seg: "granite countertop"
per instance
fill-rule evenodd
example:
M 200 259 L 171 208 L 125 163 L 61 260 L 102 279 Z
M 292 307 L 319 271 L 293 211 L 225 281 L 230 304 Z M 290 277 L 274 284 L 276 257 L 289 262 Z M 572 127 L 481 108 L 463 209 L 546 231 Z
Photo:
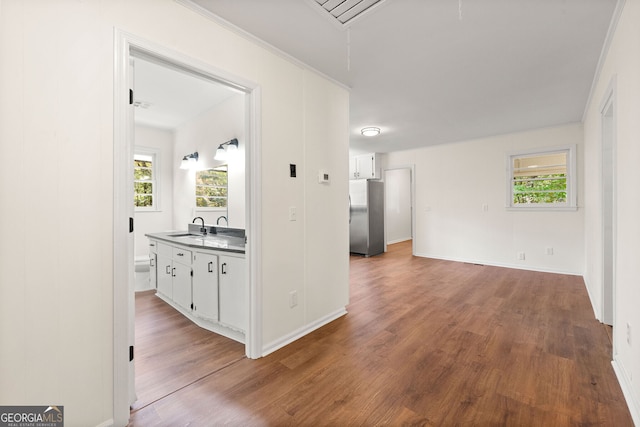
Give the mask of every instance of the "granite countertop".
M 245 254 L 245 238 L 235 233 L 224 234 L 222 233 L 209 233 L 205 235 L 199 234 L 192 231 L 181 230 L 164 232 L 150 233 L 144 235 L 150 238 L 183 245 L 193 248 L 224 251 Z

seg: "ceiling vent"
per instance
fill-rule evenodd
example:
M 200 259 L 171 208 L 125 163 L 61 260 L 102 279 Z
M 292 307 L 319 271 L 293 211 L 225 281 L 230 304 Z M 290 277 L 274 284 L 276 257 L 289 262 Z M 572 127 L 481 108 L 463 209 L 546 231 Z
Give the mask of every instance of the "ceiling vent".
M 350 25 L 356 20 L 385 2 L 387 0 L 309 0 L 309 3 L 313 5 L 314 9 L 318 10 L 335 24 L 344 29 Z

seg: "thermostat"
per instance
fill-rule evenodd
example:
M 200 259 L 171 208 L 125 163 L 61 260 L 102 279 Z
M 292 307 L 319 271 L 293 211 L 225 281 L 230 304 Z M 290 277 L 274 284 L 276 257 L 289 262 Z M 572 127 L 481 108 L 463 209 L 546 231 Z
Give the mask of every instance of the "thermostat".
M 329 174 L 328 172 L 324 170 L 320 170 L 319 173 L 318 177 L 319 179 L 319 183 L 329 183 Z

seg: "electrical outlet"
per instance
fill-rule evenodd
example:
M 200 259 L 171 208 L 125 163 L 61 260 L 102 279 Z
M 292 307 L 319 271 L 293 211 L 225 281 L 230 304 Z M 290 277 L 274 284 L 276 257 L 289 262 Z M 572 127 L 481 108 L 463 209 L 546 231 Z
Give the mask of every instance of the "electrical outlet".
M 482 204 L 482 207 L 481 208 L 482 212 L 488 212 L 488 204 Z
M 290 308 L 294 308 L 298 303 L 298 298 L 297 291 L 294 290 L 289 293 L 289 302 Z
M 295 221 L 297 220 L 297 216 L 296 207 L 289 207 L 289 220 L 291 221 Z
M 626 338 L 628 345 L 631 345 L 631 326 L 629 322 L 627 322 L 626 325 Z
M 525 253 L 523 252 L 518 252 L 517 255 L 517 259 L 520 260 L 525 260 Z

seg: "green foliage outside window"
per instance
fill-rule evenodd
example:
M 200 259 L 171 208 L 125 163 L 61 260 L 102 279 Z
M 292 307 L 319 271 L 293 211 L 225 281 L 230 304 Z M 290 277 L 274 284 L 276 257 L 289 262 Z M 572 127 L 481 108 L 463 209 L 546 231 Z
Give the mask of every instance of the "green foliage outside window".
M 550 175 L 545 175 L 521 177 L 514 178 L 513 197 L 514 204 L 549 203 L 566 203 L 566 174 L 552 174 Z
M 568 151 L 555 151 L 531 154 L 526 154 L 511 157 L 512 175 L 512 205 L 565 205 L 567 201 L 567 178 L 567 161 Z
M 227 206 L 228 188 L 228 176 L 226 166 L 213 169 L 209 169 L 196 172 L 196 185 L 195 189 L 196 203 L 196 207 L 221 207 L 223 208 Z
M 154 207 L 153 193 L 154 186 L 153 177 L 153 161 L 136 157 L 134 160 L 134 207 Z M 147 158 L 151 156 L 138 156 Z

